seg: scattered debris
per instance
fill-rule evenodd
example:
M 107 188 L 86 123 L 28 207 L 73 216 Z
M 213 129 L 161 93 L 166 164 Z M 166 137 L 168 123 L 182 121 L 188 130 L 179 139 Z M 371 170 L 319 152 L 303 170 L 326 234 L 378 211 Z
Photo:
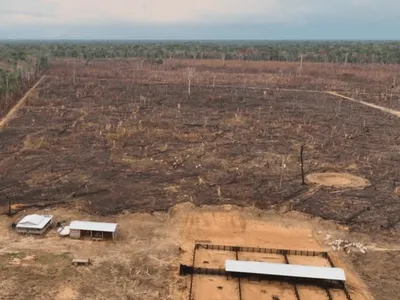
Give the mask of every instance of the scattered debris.
M 37 256 L 35 255 L 29 255 L 25 257 L 21 260 L 27 261 L 30 261 L 37 260 Z
M 57 233 L 58 232 L 60 236 L 69 236 L 70 232 L 70 227 L 68 226 L 67 226 L 57 229 Z
M 8 263 L 11 265 L 21 265 L 21 259 L 19 258 L 12 258 L 10 262 Z
M 8 263 L 11 265 L 22 265 L 23 262 L 29 261 L 33 261 L 37 260 L 37 256 L 35 255 L 29 255 L 23 258 L 20 258 L 16 257 L 12 258 L 10 262 Z
M 367 250 L 366 246 L 360 243 L 356 242 L 352 242 L 347 240 L 337 239 L 327 244 L 331 246 L 334 251 L 339 251 L 343 250 L 347 253 L 356 252 L 360 252 L 364 254 L 365 254 Z
M 331 246 L 334 251 L 340 251 L 342 250 L 346 252 L 346 253 L 357 252 L 364 254 L 365 254 L 367 250 L 367 246 L 361 243 L 357 242 L 353 242 L 348 240 L 340 239 L 336 239 L 332 241 L 331 242 L 332 237 L 331 234 L 326 233 L 324 238 L 325 244 Z

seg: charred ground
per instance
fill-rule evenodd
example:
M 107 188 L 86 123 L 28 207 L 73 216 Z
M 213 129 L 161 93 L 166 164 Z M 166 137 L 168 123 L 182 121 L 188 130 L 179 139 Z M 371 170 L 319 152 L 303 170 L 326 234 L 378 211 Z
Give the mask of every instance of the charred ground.
M 30 204 L 41 202 L 47 204 L 63 201 L 81 201 L 84 209 L 91 213 L 110 214 L 124 210 L 145 211 L 167 210 L 176 203 L 190 201 L 196 204 L 233 204 L 263 208 L 276 208 L 280 211 L 297 210 L 366 230 L 378 230 L 395 228 L 400 220 L 398 213 L 400 207 L 396 193 L 400 155 L 398 150 L 400 126 L 398 118 L 367 107 L 322 93 L 274 90 L 274 87 L 309 88 L 320 90 L 335 88 L 353 94 L 359 81 L 368 77 L 356 70 L 345 70 L 354 77 L 340 73 L 320 78 L 313 77 L 314 64 L 307 75 L 307 65 L 300 75 L 295 67 L 267 69 L 263 64 L 258 69 L 254 63 L 226 66 L 198 63 L 190 96 L 187 91 L 186 62 L 153 67 L 138 61 L 99 61 L 88 66 L 78 61 L 56 61 L 44 81 L 29 98 L 27 103 L 0 134 L 0 163 L 1 167 L 0 204 L 11 202 Z M 301 144 L 305 144 L 305 167 L 307 173 L 328 171 L 347 172 L 366 178 L 372 185 L 364 190 L 336 190 L 301 185 L 299 155 Z M 375 84 L 366 85 L 374 93 L 382 78 L 378 77 Z

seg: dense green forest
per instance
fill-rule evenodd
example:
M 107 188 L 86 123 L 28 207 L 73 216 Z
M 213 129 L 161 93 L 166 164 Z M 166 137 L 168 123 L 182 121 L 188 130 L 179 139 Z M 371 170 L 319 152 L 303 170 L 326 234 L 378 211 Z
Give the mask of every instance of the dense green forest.
M 286 61 L 296 61 L 300 60 L 318 62 L 361 63 L 374 63 L 395 64 L 400 63 L 400 42 L 396 41 L 379 42 L 369 41 L 238 41 L 203 41 L 199 42 L 171 41 L 46 41 L 0 41 L 0 98 L 4 104 L 3 99 L 7 99 L 27 85 L 47 68 L 52 57 L 60 58 L 69 57 L 89 60 L 97 58 L 117 58 L 141 57 L 154 60 L 161 63 L 164 59 L 171 58 L 246 60 Z
M 400 42 L 348 41 L 258 41 L 251 42 L 227 41 L 215 41 L 191 42 L 175 41 L 143 42 L 115 41 L 110 42 L 98 41 L 80 41 L 12 42 L 0 42 L 0 57 L 10 57 L 23 56 L 27 54 L 38 55 L 47 55 L 53 57 L 63 57 L 106 58 L 125 57 L 170 58 L 194 58 L 201 59 L 225 57 L 227 59 L 265 60 L 284 61 L 296 61 L 302 56 L 305 61 L 326 62 L 339 62 L 358 63 L 400 63 Z

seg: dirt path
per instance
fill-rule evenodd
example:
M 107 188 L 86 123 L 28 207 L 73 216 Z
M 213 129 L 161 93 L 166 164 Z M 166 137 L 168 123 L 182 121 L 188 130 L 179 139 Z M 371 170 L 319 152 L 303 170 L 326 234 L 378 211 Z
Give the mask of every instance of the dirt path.
M 400 117 L 400 111 L 395 110 L 384 107 L 370 103 L 361 100 L 357 100 L 353 98 L 345 96 L 335 92 L 331 91 L 327 91 L 326 93 L 330 95 L 332 95 L 338 97 L 355 102 L 362 104 L 366 106 L 380 110 L 386 113 L 387 113 Z
M 5 126 L 19 109 L 24 105 L 28 97 L 33 90 L 42 82 L 45 77 L 45 75 L 43 75 L 32 87 L 17 103 L 7 114 L 4 118 L 0 120 L 0 128 L 4 128 Z

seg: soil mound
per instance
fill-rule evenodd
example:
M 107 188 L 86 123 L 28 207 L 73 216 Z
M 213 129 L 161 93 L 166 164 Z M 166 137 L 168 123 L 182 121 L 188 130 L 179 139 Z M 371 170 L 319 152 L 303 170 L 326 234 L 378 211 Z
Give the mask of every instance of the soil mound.
M 365 179 L 351 174 L 345 173 L 338 173 L 328 172 L 326 173 L 314 173 L 307 176 L 307 181 L 310 183 L 318 184 L 320 185 L 338 188 L 359 188 L 357 189 L 364 188 L 370 186 L 370 182 Z

